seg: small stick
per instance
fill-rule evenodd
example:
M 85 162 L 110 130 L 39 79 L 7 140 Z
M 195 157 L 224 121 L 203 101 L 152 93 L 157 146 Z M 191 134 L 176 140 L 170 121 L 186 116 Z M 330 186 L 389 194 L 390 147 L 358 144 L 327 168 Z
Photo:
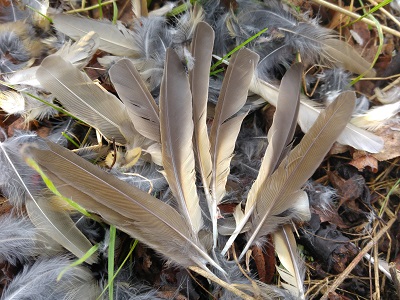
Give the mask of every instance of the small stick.
M 347 267 L 327 290 L 322 297 L 321 300 L 327 300 L 329 296 L 329 294 L 334 292 L 339 286 L 348 276 L 355 266 L 359 263 L 366 253 L 370 251 L 370 250 L 379 239 L 389 230 L 396 220 L 396 218 L 392 218 L 377 234 L 359 253 Z
M 195 266 L 192 266 L 188 268 L 195 272 L 204 277 L 213 281 L 221 286 L 226 289 L 235 294 L 243 299 L 248 300 L 252 300 L 256 299 L 252 297 L 236 288 L 231 284 L 229 284 L 226 282 L 222 280 L 213 274 Z
M 336 5 L 330 3 L 324 0 L 311 0 L 314 2 L 331 9 L 339 12 L 343 14 L 352 18 L 357 19 L 362 16 L 355 13 L 349 11 Z M 383 25 L 381 25 L 382 30 L 395 36 L 400 37 L 400 32 L 398 31 Z M 376 27 L 376 24 L 371 20 L 366 18 L 362 18 L 360 21 L 372 26 Z

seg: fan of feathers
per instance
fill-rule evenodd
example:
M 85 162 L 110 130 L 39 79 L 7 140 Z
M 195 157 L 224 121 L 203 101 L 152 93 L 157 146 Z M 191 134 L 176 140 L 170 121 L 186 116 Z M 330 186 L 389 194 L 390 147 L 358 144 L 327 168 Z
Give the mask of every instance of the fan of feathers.
M 126 249 L 134 239 L 152 249 L 180 273 L 179 290 L 192 300 L 200 297 L 190 274 L 209 279 L 201 281 L 210 295 L 218 299 L 305 299 L 304 268 L 297 251 L 293 228 L 296 221 L 308 220 L 310 214 L 308 197 L 302 187 L 320 164 L 335 141 L 371 152 L 379 152 L 383 143 L 380 138 L 349 123 L 356 101 L 354 92 L 337 89 L 337 97 L 324 110 L 301 94 L 303 64 L 322 63 L 343 68 L 354 73 L 373 72 L 367 63 L 348 45 L 307 17 L 294 14 L 279 2 L 238 1 L 236 10 L 226 10 L 216 1 L 200 1 L 172 21 L 164 15 L 172 8 L 164 7 L 148 14 L 138 1 L 133 1 L 136 18 L 130 29 L 122 25 L 59 13 L 44 3 L 35 8 L 51 19 L 52 25 L 11 3 L 2 15 L 1 47 L 9 47 L 9 55 L 25 53 L 17 59 L 2 60 L 3 84 L 11 88 L 1 94 L 1 108 L 11 114 L 23 115 L 26 120 L 59 120 L 47 138 L 41 138 L 34 132 L 20 131 L 9 137 L 2 131 L 0 176 L 1 190 L 14 209 L 0 218 L 0 258 L 20 270 L 5 286 L 1 299 L 159 299 L 160 293 L 136 276 L 129 261 L 111 278 L 107 274 L 107 256 L 123 244 Z M 244 259 L 254 245 L 265 246 L 267 236 L 271 236 L 281 265 L 277 269 L 282 281 L 281 288 L 259 282 L 255 273 L 243 270 Z M 81 70 L 95 57 L 107 71 L 107 78 L 117 93 L 110 93 Z M 276 107 L 273 123 L 266 134 L 253 120 L 266 101 Z M 34 65 L 36 41 L 31 35 L 38 27 L 50 33 L 39 42 L 51 49 L 39 65 Z M 228 52 L 266 27 L 264 34 L 229 56 Z M 81 144 L 72 143 L 84 129 L 86 124 L 96 133 L 97 141 L 89 131 Z M 218 60 L 224 72 L 210 77 L 212 60 Z M 298 123 L 305 134 L 295 147 L 292 141 Z M 221 210 L 222 204 L 230 204 L 231 211 Z

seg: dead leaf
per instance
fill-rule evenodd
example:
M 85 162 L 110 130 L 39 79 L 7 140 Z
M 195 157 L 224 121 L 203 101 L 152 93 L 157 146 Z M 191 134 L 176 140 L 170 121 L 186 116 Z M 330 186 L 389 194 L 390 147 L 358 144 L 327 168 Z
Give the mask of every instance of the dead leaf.
M 384 147 L 382 151 L 376 154 L 371 154 L 379 161 L 384 161 L 395 158 L 400 156 L 400 124 L 388 124 L 381 127 L 373 133 L 379 136 L 384 140 Z
M 378 163 L 377 159 L 370 154 L 364 151 L 355 151 L 353 154 L 353 159 L 349 164 L 357 168 L 359 170 L 357 171 L 362 171 L 366 168 L 369 168 L 373 173 L 377 173 L 378 169 Z

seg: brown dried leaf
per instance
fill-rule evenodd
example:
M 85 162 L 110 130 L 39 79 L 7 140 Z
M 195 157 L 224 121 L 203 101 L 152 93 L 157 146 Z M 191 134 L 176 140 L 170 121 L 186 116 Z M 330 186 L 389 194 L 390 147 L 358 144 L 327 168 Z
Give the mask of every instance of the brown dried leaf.
M 378 163 L 377 159 L 370 154 L 364 151 L 355 151 L 353 154 L 353 159 L 349 164 L 357 168 L 359 172 L 364 170 L 364 168 L 369 168 L 375 174 L 378 170 Z
M 375 134 L 381 137 L 384 141 L 384 147 L 382 151 L 378 153 L 371 155 L 379 161 L 383 161 L 395 158 L 400 156 L 400 124 L 387 124 L 375 131 Z

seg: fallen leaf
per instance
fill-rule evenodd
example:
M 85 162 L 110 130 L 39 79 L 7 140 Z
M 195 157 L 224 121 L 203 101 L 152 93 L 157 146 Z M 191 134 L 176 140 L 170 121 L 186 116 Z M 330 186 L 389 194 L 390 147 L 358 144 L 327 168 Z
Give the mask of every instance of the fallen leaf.
M 395 158 L 400 156 L 400 124 L 388 124 L 381 127 L 373 133 L 379 136 L 384 140 L 384 147 L 382 151 L 378 153 L 371 155 L 379 161 L 384 161 Z
M 369 168 L 373 173 L 377 173 L 378 169 L 378 163 L 377 159 L 370 154 L 364 151 L 355 151 L 353 154 L 353 159 L 349 164 L 357 168 L 359 170 L 357 171 L 362 171 L 366 168 Z

